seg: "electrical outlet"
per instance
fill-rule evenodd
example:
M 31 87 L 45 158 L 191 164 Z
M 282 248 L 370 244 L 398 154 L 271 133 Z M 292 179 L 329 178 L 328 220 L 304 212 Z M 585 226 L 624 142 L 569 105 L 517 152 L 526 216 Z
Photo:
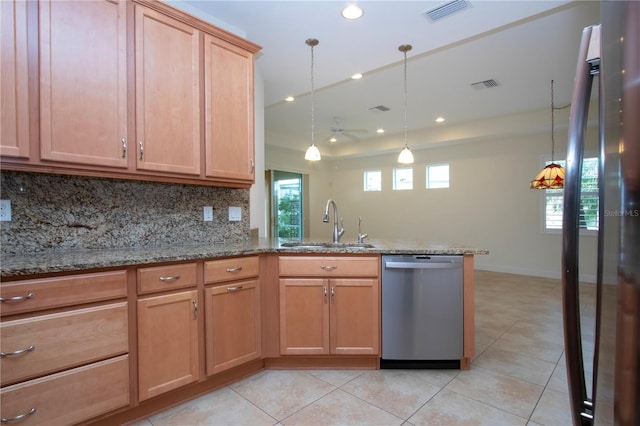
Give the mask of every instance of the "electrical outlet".
M 203 220 L 207 222 L 209 222 L 213 221 L 213 207 L 211 206 L 204 206 L 203 209 Z
M 240 221 L 242 216 L 240 207 L 229 207 L 229 221 Z
M 0 221 L 11 221 L 11 201 L 9 200 L 0 200 Z

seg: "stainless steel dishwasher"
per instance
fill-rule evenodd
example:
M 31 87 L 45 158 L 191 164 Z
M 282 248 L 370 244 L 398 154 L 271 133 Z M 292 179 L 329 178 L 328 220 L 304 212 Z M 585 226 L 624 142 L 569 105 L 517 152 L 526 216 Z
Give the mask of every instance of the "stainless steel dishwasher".
M 382 255 L 382 345 L 381 368 L 459 368 L 459 362 L 463 355 L 463 255 Z

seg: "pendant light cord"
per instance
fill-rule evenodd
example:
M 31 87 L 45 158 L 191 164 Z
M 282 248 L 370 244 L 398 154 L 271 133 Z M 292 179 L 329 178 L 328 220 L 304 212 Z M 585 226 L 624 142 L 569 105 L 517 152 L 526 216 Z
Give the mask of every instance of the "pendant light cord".
M 404 135 L 405 147 L 408 147 L 408 136 L 407 113 L 407 51 L 411 49 L 411 45 L 404 45 L 399 48 L 404 54 Z
M 554 133 L 554 99 L 554 81 L 552 78 L 551 83 L 551 137 L 552 145 L 551 162 L 554 163 L 555 140 Z
M 314 145 L 315 123 L 315 114 L 314 85 L 314 46 L 318 44 L 318 41 L 315 39 L 309 39 L 305 42 L 311 47 L 311 74 L 310 72 L 311 77 L 310 82 L 311 80 L 311 144 Z

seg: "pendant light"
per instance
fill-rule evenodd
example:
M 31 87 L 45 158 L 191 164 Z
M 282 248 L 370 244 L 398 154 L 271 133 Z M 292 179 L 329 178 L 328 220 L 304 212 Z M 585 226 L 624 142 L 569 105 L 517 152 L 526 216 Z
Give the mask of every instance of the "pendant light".
M 565 170 L 562 166 L 554 162 L 555 139 L 554 136 L 554 112 L 555 108 L 554 103 L 554 81 L 551 79 L 551 139 L 552 143 L 551 158 L 551 163 L 544 167 L 544 169 L 531 181 L 530 186 L 531 189 L 545 190 L 546 189 L 562 189 L 564 185 Z
M 404 53 L 404 142 L 405 142 L 403 150 L 400 153 L 398 157 L 398 163 L 405 164 L 411 164 L 415 161 L 412 153 L 408 147 L 408 143 L 407 110 L 407 52 L 411 50 L 412 46 L 407 44 L 399 46 L 398 50 Z
M 319 41 L 316 39 L 308 39 L 304 42 L 311 47 L 311 144 L 308 148 L 305 154 L 305 160 L 313 161 L 317 161 L 321 160 L 321 155 L 319 149 L 315 146 L 314 139 L 315 128 L 314 113 L 314 46 L 318 45 Z

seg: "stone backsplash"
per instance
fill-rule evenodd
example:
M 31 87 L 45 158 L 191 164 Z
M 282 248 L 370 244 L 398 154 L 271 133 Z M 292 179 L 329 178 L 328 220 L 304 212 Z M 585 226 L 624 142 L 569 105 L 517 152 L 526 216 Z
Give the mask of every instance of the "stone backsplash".
M 55 249 L 74 249 L 78 250 L 129 247 L 164 247 L 174 245 L 207 244 L 244 241 L 251 238 L 249 222 L 249 190 L 217 187 L 46 174 L 9 171 L 1 171 L 0 198 L 11 200 L 12 218 L 11 222 L 0 222 L 1 249 L 3 254 L 11 254 L 37 252 Z M 232 222 L 228 220 L 230 206 L 241 207 L 242 220 Z M 212 223 L 203 221 L 203 206 L 213 206 L 214 214 Z

